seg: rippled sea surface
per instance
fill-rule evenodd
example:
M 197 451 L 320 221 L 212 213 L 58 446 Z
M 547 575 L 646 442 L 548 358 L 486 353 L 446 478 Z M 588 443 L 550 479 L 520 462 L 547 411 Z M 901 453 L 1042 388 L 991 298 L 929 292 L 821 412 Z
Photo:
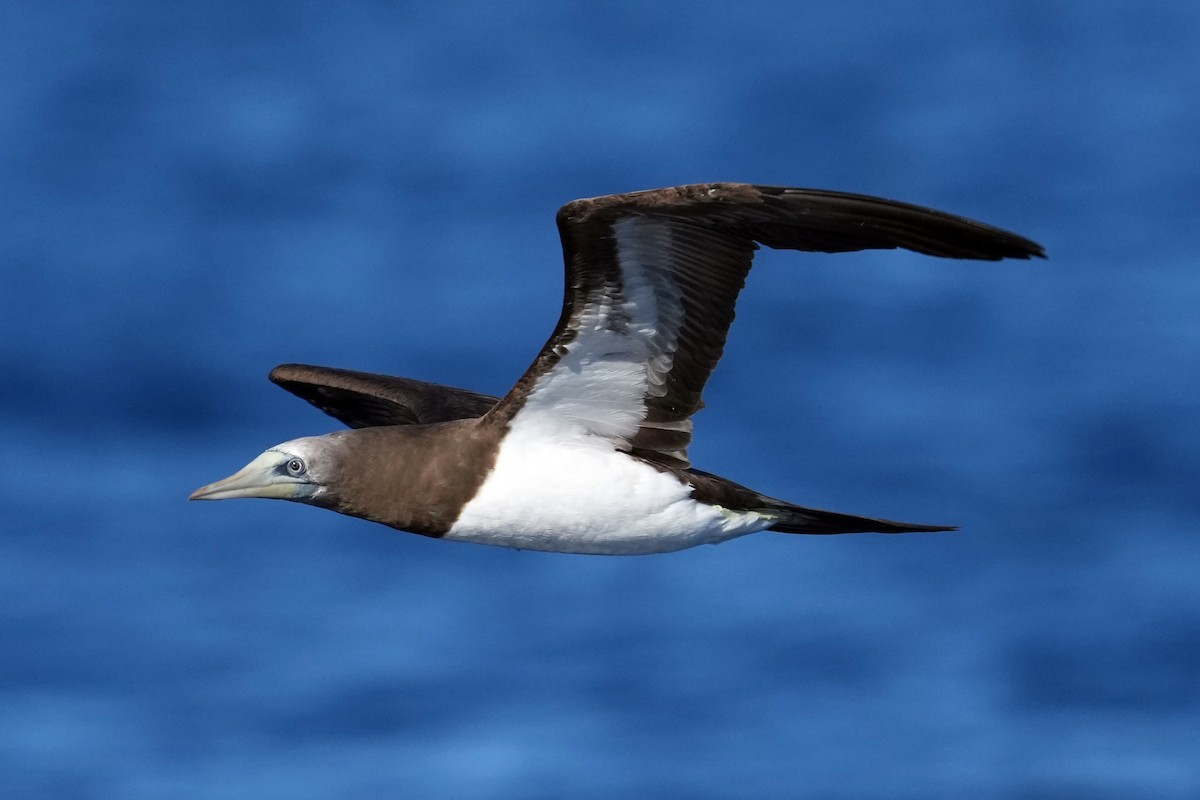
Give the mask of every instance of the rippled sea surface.
M 1200 798 L 1200 243 L 1195 221 L 1200 210 L 1200 8 L 1192 3 L 786 3 L 443 4 L 228 2 L 0 3 L 0 348 L 0 795 L 16 798 L 915 798 Z M 537 554 L 433 541 L 297 505 L 265 502 L 187 504 L 191 489 L 232 472 L 270 444 L 338 425 L 264 380 L 274 363 L 296 361 L 402 374 L 502 394 L 532 358 L 560 313 L 561 260 L 552 214 L 571 198 L 706 180 L 744 180 L 875 193 L 946 209 L 1019 231 L 1048 247 L 1046 263 L 962 264 L 895 252 L 824 256 L 764 252 L 742 298 L 725 360 L 709 388 L 691 456 L 698 466 L 808 506 L 962 526 L 958 534 L 819 538 L 765 534 L 672 555 L 626 559 Z

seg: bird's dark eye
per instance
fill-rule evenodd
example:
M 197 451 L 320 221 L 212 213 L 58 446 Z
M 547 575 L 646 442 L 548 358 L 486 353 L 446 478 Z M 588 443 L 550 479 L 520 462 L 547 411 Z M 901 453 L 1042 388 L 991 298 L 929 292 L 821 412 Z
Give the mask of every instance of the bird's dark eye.
M 293 458 L 287 462 L 286 467 L 288 474 L 294 476 L 299 476 L 305 473 L 306 469 L 306 466 L 303 460 L 298 458 Z

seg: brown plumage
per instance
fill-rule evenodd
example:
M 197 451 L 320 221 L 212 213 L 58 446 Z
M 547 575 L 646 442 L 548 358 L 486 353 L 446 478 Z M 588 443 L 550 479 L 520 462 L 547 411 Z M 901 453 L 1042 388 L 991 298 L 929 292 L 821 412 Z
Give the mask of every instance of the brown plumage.
M 293 364 L 284 364 L 273 369 L 269 375 L 271 381 L 311 403 L 351 428 L 397 425 L 423 425 L 481 416 L 498 402 L 499 398 L 470 391 L 406 378 L 334 368 Z

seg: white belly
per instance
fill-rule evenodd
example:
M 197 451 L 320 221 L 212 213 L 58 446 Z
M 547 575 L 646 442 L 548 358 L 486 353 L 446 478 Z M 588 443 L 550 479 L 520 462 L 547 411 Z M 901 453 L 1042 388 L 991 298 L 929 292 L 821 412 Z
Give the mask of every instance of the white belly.
M 680 483 L 676 478 L 615 450 L 609 442 L 599 439 L 570 444 L 547 443 L 543 438 L 507 436 L 498 454 L 496 463 L 477 495 L 465 507 L 445 538 L 524 549 L 611 555 L 669 552 L 707 543 L 716 543 L 764 529 L 772 523 L 771 517 L 753 512 L 730 511 L 692 500 L 690 488 Z

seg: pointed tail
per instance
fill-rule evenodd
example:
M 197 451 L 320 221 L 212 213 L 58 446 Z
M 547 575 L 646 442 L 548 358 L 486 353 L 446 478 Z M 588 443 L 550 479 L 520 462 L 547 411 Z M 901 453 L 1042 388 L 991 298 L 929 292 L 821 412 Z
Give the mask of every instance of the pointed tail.
M 822 510 L 806 508 L 781 502 L 779 507 L 771 510 L 782 515 L 768 530 L 789 533 L 827 535 L 849 533 L 876 532 L 884 533 L 935 532 L 957 530 L 954 526 L 942 526 L 902 522 L 857 516 Z

